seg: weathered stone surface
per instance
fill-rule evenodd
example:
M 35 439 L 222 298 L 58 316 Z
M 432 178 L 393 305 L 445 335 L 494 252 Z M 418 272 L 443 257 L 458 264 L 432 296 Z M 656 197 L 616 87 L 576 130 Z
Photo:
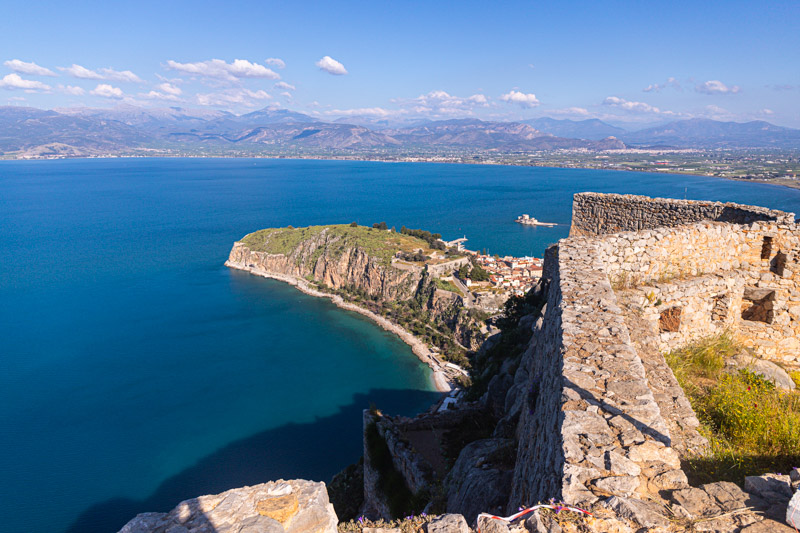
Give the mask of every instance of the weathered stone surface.
M 447 512 L 462 514 L 470 522 L 474 521 L 480 512 L 501 512 L 508 500 L 513 465 L 507 465 L 492 461 L 492 457 L 502 455 L 502 450 L 514 445 L 512 440 L 492 438 L 475 441 L 462 449 L 457 460 L 443 483 L 447 489 Z
M 745 477 L 744 490 L 769 502 L 785 502 L 792 498 L 791 482 L 789 475 L 767 474 L 760 476 L 749 476 Z
M 526 530 L 531 533 L 562 533 L 562 529 L 560 526 L 551 516 L 547 517 L 543 517 L 539 510 L 532 513 L 524 522 Z
M 431 521 L 427 526 L 427 533 L 470 533 L 470 531 L 466 519 L 461 514 L 445 514 Z
M 401 528 L 380 528 L 366 527 L 361 529 L 361 533 L 401 533 Z
M 765 520 L 754 523 L 745 527 L 740 530 L 740 533 L 796 533 L 795 529 L 779 522 L 769 519 L 765 519 Z
M 482 533 L 510 533 L 509 527 L 507 523 L 503 521 L 483 516 L 482 516 L 477 519 L 477 528 Z
M 786 515 L 786 522 L 797 529 L 800 529 L 800 489 L 798 489 L 793 496 L 790 501 L 787 508 Z
M 594 485 L 603 492 L 611 495 L 620 496 L 630 496 L 639 487 L 640 483 L 638 477 L 630 476 L 616 476 L 601 479 L 594 482 Z
M 121 529 L 121 533 L 335 533 L 338 521 L 332 506 L 329 502 L 325 484 L 303 480 L 279 481 L 254 486 L 233 489 L 217 495 L 203 496 L 182 502 L 169 513 L 146 513 L 136 516 Z M 259 502 L 271 502 L 266 504 L 261 503 L 261 509 L 284 519 L 283 523 L 259 512 Z M 293 512 L 289 512 L 297 502 L 297 509 Z
M 263 500 L 256 502 L 256 510 L 259 514 L 273 519 L 279 522 L 284 523 L 298 512 L 299 504 L 297 496 L 291 493 L 281 496 L 269 497 Z
M 612 510 L 620 517 L 633 521 L 641 526 L 649 528 L 660 527 L 665 527 L 669 525 L 669 521 L 664 514 L 664 508 L 654 503 L 632 498 L 613 496 L 604 502 L 604 505 Z

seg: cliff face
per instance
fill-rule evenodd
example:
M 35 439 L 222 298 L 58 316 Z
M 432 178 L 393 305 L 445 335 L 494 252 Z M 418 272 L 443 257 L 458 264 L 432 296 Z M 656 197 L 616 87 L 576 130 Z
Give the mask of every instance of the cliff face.
M 269 273 L 299 277 L 320 282 L 334 289 L 354 288 L 380 300 L 405 300 L 414 296 L 422 276 L 421 269 L 402 270 L 382 263 L 382 261 L 369 255 L 362 249 L 343 242 L 342 237 L 323 231 L 310 239 L 302 241 L 288 254 L 272 254 L 252 250 L 242 242 L 235 243 L 227 264 L 233 267 L 254 267 Z

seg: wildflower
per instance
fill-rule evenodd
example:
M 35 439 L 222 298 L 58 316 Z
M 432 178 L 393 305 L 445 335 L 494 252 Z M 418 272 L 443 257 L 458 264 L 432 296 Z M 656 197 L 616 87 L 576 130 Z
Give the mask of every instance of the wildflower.
M 365 518 L 364 516 L 360 516 L 358 519 L 358 522 L 362 524 L 364 523 Z

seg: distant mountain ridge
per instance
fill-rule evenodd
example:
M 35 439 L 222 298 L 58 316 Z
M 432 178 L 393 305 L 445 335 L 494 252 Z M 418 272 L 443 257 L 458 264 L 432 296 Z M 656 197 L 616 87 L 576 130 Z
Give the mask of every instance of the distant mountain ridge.
M 391 128 L 381 127 L 378 122 L 353 124 L 341 119 L 330 123 L 295 111 L 268 108 L 241 115 L 221 111 L 188 109 L 178 107 L 148 108 L 123 105 L 110 109 L 79 108 L 50 110 L 11 106 L 0 107 L 0 152 L 26 156 L 73 156 L 108 155 L 167 149 L 177 152 L 213 150 L 215 154 L 237 149 L 252 153 L 274 150 L 354 150 L 397 149 L 426 151 L 444 149 L 464 150 L 531 151 L 563 149 L 613 150 L 630 147 L 743 148 L 800 148 L 800 130 L 777 126 L 761 121 L 741 123 L 696 119 L 677 121 L 662 126 L 629 132 L 596 119 L 576 121 L 543 117 L 522 122 L 485 121 L 473 118 L 430 121 L 408 126 Z

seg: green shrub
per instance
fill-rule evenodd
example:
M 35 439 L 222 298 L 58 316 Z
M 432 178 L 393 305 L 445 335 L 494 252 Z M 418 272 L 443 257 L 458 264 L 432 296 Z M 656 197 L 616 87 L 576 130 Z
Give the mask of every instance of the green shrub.
M 766 471 L 784 472 L 800 463 L 800 392 L 788 392 L 777 390 L 771 382 L 748 370 L 742 369 L 735 373 L 724 373 L 725 360 L 743 349 L 726 334 L 718 337 L 705 339 L 686 348 L 667 354 L 666 359 L 687 395 L 702 424 L 701 430 L 709 440 L 711 456 L 689 458 L 687 474 L 692 482 L 701 483 L 724 480 L 742 483 L 746 475 L 759 475 Z
M 407 486 L 403 477 L 395 468 L 390 451 L 384 439 L 379 433 L 376 423 L 373 422 L 367 425 L 365 436 L 367 452 L 373 467 L 378 473 L 377 487 L 386 498 L 392 516 L 396 518 L 417 513 L 422 510 L 427 502 L 423 495 L 414 494 Z

